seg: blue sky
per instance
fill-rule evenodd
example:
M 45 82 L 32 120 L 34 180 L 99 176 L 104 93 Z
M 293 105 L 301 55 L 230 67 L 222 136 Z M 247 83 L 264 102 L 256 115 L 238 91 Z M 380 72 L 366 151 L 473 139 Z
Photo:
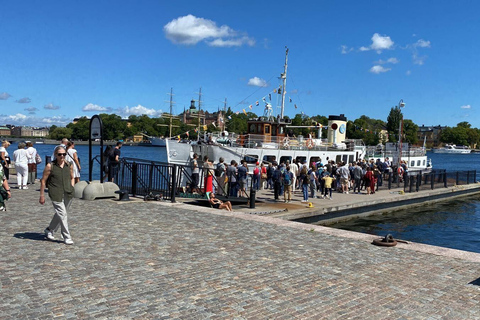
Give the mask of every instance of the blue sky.
M 289 47 L 287 90 L 286 116 L 302 112 L 309 116 L 345 114 L 348 119 L 354 120 L 362 115 L 386 121 L 390 109 L 402 99 L 405 103 L 404 116 L 419 125 L 453 125 L 466 120 L 474 127 L 480 128 L 478 88 L 479 84 L 478 41 L 480 1 L 253 1 L 49 1 L 40 1 L 4 1 L 0 11 L 0 124 L 33 125 L 66 125 L 75 117 L 111 112 L 127 118 L 130 114 L 156 116 L 169 111 L 169 91 L 173 88 L 175 105 L 173 113 L 181 113 L 197 96 L 201 87 L 203 107 L 212 112 L 223 107 L 225 98 L 232 110 L 241 112 L 253 104 L 252 111 L 260 115 L 265 107 L 262 99 L 280 85 L 278 78 L 283 69 L 285 46 Z M 278 94 L 272 94 L 272 105 L 279 104 Z

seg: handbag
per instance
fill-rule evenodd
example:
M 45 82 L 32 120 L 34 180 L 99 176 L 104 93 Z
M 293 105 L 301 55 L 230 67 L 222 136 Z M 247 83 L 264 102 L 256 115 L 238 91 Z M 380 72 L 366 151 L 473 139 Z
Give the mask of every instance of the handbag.
M 266 181 L 267 177 L 267 174 L 266 173 L 262 173 L 261 175 L 261 179 L 265 179 Z
M 42 159 L 40 155 L 37 153 L 35 157 L 35 161 L 37 165 L 38 164 L 42 163 Z

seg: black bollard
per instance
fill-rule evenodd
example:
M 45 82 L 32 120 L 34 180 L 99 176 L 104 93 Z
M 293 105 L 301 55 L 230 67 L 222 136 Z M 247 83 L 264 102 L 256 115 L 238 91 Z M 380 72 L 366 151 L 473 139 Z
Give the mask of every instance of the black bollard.
M 255 188 L 251 187 L 253 188 L 250 188 L 250 206 L 248 206 L 252 209 L 256 208 L 255 207 L 255 202 L 256 192 Z

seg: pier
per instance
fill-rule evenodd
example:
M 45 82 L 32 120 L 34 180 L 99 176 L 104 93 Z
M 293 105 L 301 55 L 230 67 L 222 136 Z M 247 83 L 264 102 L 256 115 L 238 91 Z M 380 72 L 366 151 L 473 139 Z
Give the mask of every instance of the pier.
M 69 224 L 75 245 L 69 246 L 44 239 L 43 231 L 54 212 L 49 199 L 44 206 L 38 204 L 38 182 L 27 190 L 17 190 L 14 176 L 11 180 L 12 199 L 7 202 L 8 211 L 1 213 L 0 243 L 2 250 L 0 261 L 1 275 L 0 318 L 9 319 L 103 319 L 112 318 L 135 319 L 304 319 L 480 319 L 480 272 L 478 268 L 480 254 L 413 243 L 396 245 L 393 249 L 371 245 L 374 236 L 292 221 L 299 217 L 287 216 L 296 212 L 301 216 L 306 216 L 305 204 L 295 201 L 290 204 L 265 202 L 254 209 L 239 206 L 234 213 L 179 202 L 149 201 L 135 198 L 131 201 L 117 201 L 110 199 L 90 201 L 75 199 L 69 214 Z M 383 190 L 371 196 L 334 194 L 334 201 L 315 199 L 314 208 L 318 210 L 324 206 L 353 206 L 353 199 L 371 202 L 382 197 L 413 197 L 428 191 L 402 195 Z M 284 206 L 289 209 L 288 213 L 267 214 L 261 213 Z M 270 197 L 267 191 L 258 197 Z

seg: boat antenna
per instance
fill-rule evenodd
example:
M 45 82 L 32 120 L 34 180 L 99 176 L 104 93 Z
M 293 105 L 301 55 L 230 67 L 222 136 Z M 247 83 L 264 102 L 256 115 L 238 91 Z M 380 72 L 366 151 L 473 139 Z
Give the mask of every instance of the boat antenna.
M 286 50 L 285 58 L 284 73 L 281 74 L 281 79 L 283 80 L 282 91 L 281 110 L 280 120 L 284 118 L 284 109 L 286 90 L 286 84 L 287 70 L 288 54 L 289 50 L 287 46 L 285 46 Z

